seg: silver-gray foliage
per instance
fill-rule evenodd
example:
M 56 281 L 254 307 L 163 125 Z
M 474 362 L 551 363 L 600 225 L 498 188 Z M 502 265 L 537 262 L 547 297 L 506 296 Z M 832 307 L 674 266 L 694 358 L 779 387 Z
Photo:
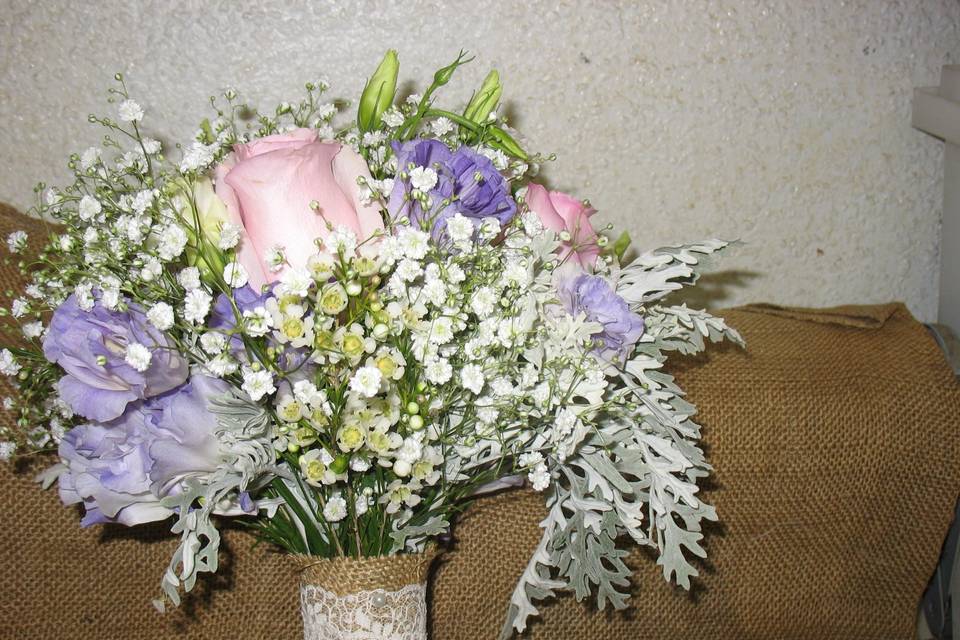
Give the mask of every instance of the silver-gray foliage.
M 702 351 L 707 343 L 726 339 L 742 345 L 742 338 L 720 318 L 682 305 L 670 306 L 659 303 L 668 293 L 695 283 L 706 260 L 729 244 L 716 240 L 661 249 L 642 255 L 615 275 L 617 291 L 645 320 L 645 334 L 630 357 L 618 365 L 621 384 L 606 393 L 616 396 L 623 410 L 595 417 L 593 430 L 580 441 L 574 453 L 551 468 L 553 482 L 547 497 L 548 516 L 541 522 L 542 538 L 512 595 L 502 638 L 525 629 L 529 618 L 539 613 L 535 602 L 551 597 L 560 589 L 571 589 L 579 601 L 594 593 L 599 609 L 609 604 L 618 610 L 628 605 L 630 569 L 622 562 L 630 542 L 655 548 L 665 578 L 689 589 L 691 577 L 698 575 L 690 556 L 703 557 L 701 521 L 717 519 L 715 509 L 699 499 L 697 481 L 711 473 L 699 444 L 700 428 L 692 419 L 696 411 L 670 375 L 661 370 L 669 352 L 692 354 Z

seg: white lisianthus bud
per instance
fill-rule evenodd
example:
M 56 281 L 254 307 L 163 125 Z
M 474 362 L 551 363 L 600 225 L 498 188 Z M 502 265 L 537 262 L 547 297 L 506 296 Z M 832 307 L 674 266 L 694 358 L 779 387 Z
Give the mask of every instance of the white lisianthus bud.
M 412 470 L 412 467 L 410 463 L 404 460 L 396 460 L 393 465 L 393 470 L 395 474 L 399 477 L 408 477 Z

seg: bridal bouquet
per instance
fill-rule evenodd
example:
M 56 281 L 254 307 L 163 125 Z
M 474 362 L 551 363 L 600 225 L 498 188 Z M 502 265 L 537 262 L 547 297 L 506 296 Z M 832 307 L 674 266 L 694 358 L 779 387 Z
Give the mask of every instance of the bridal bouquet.
M 60 462 L 41 477 L 57 484 L 63 503 L 83 505 L 83 525 L 169 520 L 181 543 L 162 579 L 163 597 L 176 604 L 201 573 L 218 569 L 218 518 L 241 518 L 263 539 L 299 556 L 359 559 L 421 553 L 476 495 L 525 480 L 547 503 L 542 537 L 512 595 L 504 634 L 523 629 L 541 601 L 563 588 L 621 609 L 627 605 L 629 568 L 622 562 L 632 542 L 654 548 L 665 577 L 686 587 L 695 571 L 688 556 L 703 556 L 700 522 L 716 513 L 697 497 L 697 481 L 708 474 L 692 406 L 662 368 L 669 353 L 692 354 L 725 337 L 740 342 L 736 332 L 708 313 L 660 302 L 668 293 L 694 283 L 704 260 L 727 245 L 717 240 L 660 249 L 627 258 L 629 239 L 595 227 L 591 205 L 535 181 L 543 156 L 528 154 L 497 112 L 502 85 L 493 71 L 463 110 L 441 110 L 434 95 L 467 60 L 462 56 L 437 72 L 422 95 L 396 96 L 398 58 L 391 50 L 366 85 L 350 122 L 338 117 L 343 104 L 325 100 L 327 81 L 307 82 L 305 98 L 259 113 L 230 90 L 211 100 L 215 112 L 186 144 L 168 148 L 146 134 L 145 110 L 129 96 L 121 75 L 111 92 L 116 114 L 89 120 L 107 128 L 101 144 L 69 158 L 76 182 L 62 189 L 41 187 L 36 214 L 53 223 L 45 250 L 22 261 L 31 283 L 4 314 L 19 335 L 0 354 L 0 368 L 16 385 L 20 399 L 6 401 L 17 426 L 0 434 L 3 457 L 56 447 Z M 20 231 L 7 238 L 11 252 L 23 252 L 27 238 Z

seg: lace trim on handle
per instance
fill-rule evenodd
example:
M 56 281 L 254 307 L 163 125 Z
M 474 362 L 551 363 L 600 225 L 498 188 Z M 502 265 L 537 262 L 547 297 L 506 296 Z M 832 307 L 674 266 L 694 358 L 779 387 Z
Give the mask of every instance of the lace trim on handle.
M 304 640 L 427 640 L 426 584 L 413 584 L 396 591 L 378 589 L 340 596 L 315 585 L 302 585 L 300 590 L 301 608 L 304 626 Z

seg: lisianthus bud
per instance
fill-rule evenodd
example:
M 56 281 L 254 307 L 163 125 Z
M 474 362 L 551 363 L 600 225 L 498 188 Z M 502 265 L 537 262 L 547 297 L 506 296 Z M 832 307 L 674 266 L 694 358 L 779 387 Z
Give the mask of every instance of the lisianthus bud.
M 215 244 L 222 226 L 231 221 L 225 204 L 215 193 L 213 184 L 209 178 L 199 178 L 191 185 L 177 183 L 171 188 L 175 196 L 174 200 L 181 218 L 186 223 L 184 227 L 192 241 L 187 244 L 186 253 L 188 264 L 199 268 L 203 280 L 210 281 L 214 279 L 214 274 L 221 274 L 226 264 L 222 253 Z M 200 229 L 194 228 L 195 220 L 199 221 Z
M 399 67 L 399 63 L 396 51 L 391 49 L 387 51 L 383 59 L 375 72 L 368 81 L 361 96 L 358 111 L 358 127 L 362 133 L 376 129 L 380 123 L 382 113 L 392 105 L 394 100 Z
M 499 79 L 499 73 L 495 70 L 491 70 L 484 81 L 479 91 L 475 94 L 466 108 L 463 115 L 468 119 L 479 124 L 486 122 L 491 112 L 496 108 L 502 93 L 502 86 Z

